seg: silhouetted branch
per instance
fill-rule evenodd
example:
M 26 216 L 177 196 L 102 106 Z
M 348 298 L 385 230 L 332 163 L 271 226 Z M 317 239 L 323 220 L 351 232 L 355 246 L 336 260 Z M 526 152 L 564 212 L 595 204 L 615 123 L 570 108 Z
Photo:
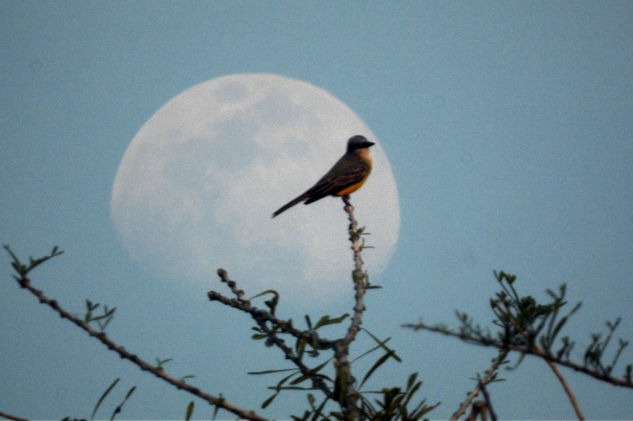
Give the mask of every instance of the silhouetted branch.
M 9 414 L 4 412 L 0 411 L 0 417 L 6 418 L 6 419 L 14 421 L 29 421 L 29 420 L 15 416 Z
M 519 352 L 520 356 L 515 367 L 520 364 L 525 355 L 534 355 L 544 359 L 561 382 L 579 418 L 583 418 L 576 401 L 567 384 L 555 365 L 562 365 L 609 383 L 633 389 L 633 364 L 626 365 L 623 378 L 614 378 L 611 374 L 628 342 L 620 339 L 618 347 L 610 363 L 604 363 L 605 352 L 619 324 L 619 318 L 614 322 L 607 322 L 608 333 L 603 341 L 600 333 L 592 333 L 592 341 L 584 353 L 584 366 L 573 362 L 568 357 L 575 344 L 567 335 L 558 342 L 557 339 L 568 320 L 580 308 L 581 302 L 574 305 L 568 313 L 561 315 L 561 309 L 567 305 L 565 284 L 560 285 L 557 292 L 549 289 L 545 290 L 550 298 L 549 302 L 541 303 L 531 296 L 520 296 L 515 287 L 516 276 L 502 271 L 492 271 L 502 289 L 489 301 L 495 317 L 493 324 L 499 328 L 494 335 L 488 328 L 483 328 L 465 313 L 457 311 L 457 316 L 461 323 L 458 331 L 452 331 L 442 325 L 428 326 L 422 323 L 403 325 L 408 328 L 429 330 L 458 338 L 465 342 L 485 346 L 493 346 L 499 349 Z M 556 343 L 561 344 L 555 352 L 553 348 Z
M 314 340 L 314 334 L 308 331 L 304 331 L 294 328 L 290 321 L 280 320 L 268 311 L 260 309 L 252 305 L 249 300 L 244 299 L 244 291 L 237 288 L 236 282 L 228 278 L 227 272 L 223 269 L 218 269 L 218 275 L 222 282 L 226 283 L 238 299 L 230 299 L 215 291 L 208 291 L 208 298 L 212 301 L 218 301 L 225 305 L 250 314 L 253 319 L 258 318 L 269 322 L 280 330 L 293 336 L 298 339 L 305 339 Z M 320 348 L 331 348 L 335 342 L 321 338 L 316 338 L 316 344 Z
M 569 387 L 566 381 L 554 363 L 546 357 L 543 358 L 554 373 L 563 387 L 574 409 L 579 420 L 583 420 L 585 419 L 580 409 L 573 393 Z M 512 316 L 508 312 L 503 309 L 499 303 L 499 301 L 493 300 L 491 304 L 492 304 L 494 308 L 498 309 L 501 314 L 509 320 L 512 324 L 522 335 L 527 340 L 529 340 L 528 334 L 523 330 Z M 531 347 L 537 352 L 542 353 L 542 351 L 536 343 L 532 343 Z
M 361 255 L 362 245 L 360 239 L 364 228 L 359 228 L 353 214 L 354 208 L 350 202 L 349 196 L 345 195 L 342 199 L 345 205 L 344 209 L 348 215 L 349 223 L 348 227 L 349 239 L 352 245 L 354 265 L 353 278 L 355 293 L 355 304 L 350 326 L 345 336 L 338 341 L 334 347 L 335 354 L 334 358 L 336 370 L 336 381 L 335 394 L 342 407 L 344 416 L 350 416 L 354 419 L 358 419 L 360 413 L 356 403 L 359 398 L 359 394 L 355 384 L 356 380 L 351 372 L 351 363 L 348 358 L 350 344 L 356 337 L 362 323 L 362 314 L 365 309 L 363 298 L 366 291 L 366 275 L 363 270 L 363 261 Z
M 30 279 L 23 275 L 36 266 L 34 265 L 27 269 L 24 265 L 20 265 L 18 261 L 14 267 L 18 266 L 21 270 L 15 269 L 21 275 L 14 277 L 21 287 L 26 289 L 39 299 L 40 303 L 47 305 L 57 312 L 61 318 L 67 319 L 86 332 L 91 336 L 97 339 L 109 349 L 117 353 L 121 358 L 129 360 L 143 370 L 152 373 L 157 377 L 179 389 L 184 390 L 192 394 L 214 406 L 222 408 L 242 418 L 257 421 L 265 421 L 266 419 L 258 415 L 254 412 L 245 410 L 235 406 L 221 397 L 215 397 L 201 390 L 165 373 L 162 369 L 154 366 L 144 361 L 136 355 L 126 351 L 124 347 L 118 345 L 107 336 L 103 331 L 99 332 L 95 330 L 86 322 L 76 317 L 65 310 L 54 300 L 50 299 L 41 291 L 32 286 Z
M 487 421 L 487 412 L 488 408 L 486 402 L 482 401 L 474 401 L 471 406 L 471 412 L 465 421 L 476 421 L 478 416 L 481 417 L 481 421 Z
M 490 413 L 491 419 L 493 421 L 497 421 L 497 417 L 493 407 L 491 401 L 490 397 L 487 391 L 486 385 L 480 382 L 481 390 L 482 393 L 484 397 L 486 405 Z
M 237 299 L 230 299 L 214 291 L 209 291 L 208 296 L 211 301 L 217 301 L 228 306 L 238 309 L 249 314 L 267 336 L 267 341 L 276 346 L 284 353 L 285 358 L 293 362 L 299 369 L 303 375 L 310 377 L 314 387 L 323 391 L 326 396 L 331 397 L 332 393 L 323 380 L 319 377 L 314 375 L 310 368 L 308 368 L 294 352 L 291 348 L 286 345 L 284 340 L 275 333 L 277 328 L 291 334 L 296 333 L 298 337 L 302 337 L 303 333 L 293 328 L 291 333 L 288 322 L 278 320 L 268 312 L 252 306 L 249 300 L 243 298 L 243 291 L 237 289 L 236 282 L 229 278 L 227 272 L 223 269 L 219 269 L 217 273 L 223 283 L 227 284 L 237 297 Z M 267 321 L 271 323 L 272 329 L 267 325 Z
M 575 363 L 570 360 L 561 358 L 530 347 L 525 345 L 504 344 L 503 342 L 471 335 L 461 332 L 456 332 L 441 326 L 431 326 L 419 321 L 419 323 L 415 323 L 403 324 L 402 327 L 409 328 L 416 330 L 424 330 L 437 333 L 456 338 L 471 344 L 502 349 L 506 348 L 511 351 L 514 351 L 547 359 L 556 364 L 567 367 L 605 382 L 618 386 L 629 388 L 633 388 L 633 382 L 609 376 Z
M 460 416 L 464 414 L 467 409 L 485 385 L 489 384 L 490 382 L 494 380 L 496 373 L 501 364 L 504 362 L 508 352 L 507 350 L 501 350 L 498 356 L 494 359 L 492 364 L 488 370 L 484 374 L 483 378 L 479 379 L 477 386 L 468 395 L 466 399 L 452 416 L 450 421 L 456 421 Z

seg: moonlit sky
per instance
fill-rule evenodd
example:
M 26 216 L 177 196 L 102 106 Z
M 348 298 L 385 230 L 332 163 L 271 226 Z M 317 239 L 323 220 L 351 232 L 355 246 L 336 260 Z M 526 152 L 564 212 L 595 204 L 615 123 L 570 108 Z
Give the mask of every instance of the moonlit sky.
M 375 139 L 369 128 L 350 108 L 322 89 L 308 83 L 272 74 L 249 73 L 220 77 L 194 86 L 169 101 L 144 124 L 128 147 L 117 172 L 112 193 L 112 219 L 126 249 L 160 278 L 172 278 L 174 282 L 198 283 L 207 287 L 210 279 L 216 277 L 218 265 L 240 269 L 232 274 L 240 278 L 240 287 L 248 291 L 283 290 L 288 304 L 301 311 L 321 310 L 324 304 L 349 299 L 352 285 L 348 280 L 350 275 L 347 219 L 341 216 L 341 201 L 322 200 L 309 207 L 302 206 L 271 222 L 271 209 L 276 209 L 317 181 L 346 148 L 346 140 L 358 132 Z M 400 221 L 396 182 L 384 150 L 378 142 L 372 149 L 374 170 L 359 194 L 354 194 L 355 215 L 371 227 L 371 242 L 381 246 L 374 249 L 364 268 L 377 276 L 381 275 L 393 254 L 398 238 Z M 257 277 L 241 277 L 255 272 Z
M 228 292 L 214 279 L 194 287 L 152 274 L 124 250 L 110 217 L 111 186 L 125 149 L 143 124 L 170 99 L 196 84 L 233 73 L 273 73 L 305 81 L 330 92 L 350 107 L 371 128 L 390 160 L 400 194 L 401 234 L 391 263 L 376 282 L 384 288 L 368 292 L 364 326 L 380 337 L 389 337 L 404 363 L 391 362 L 375 375 L 372 386 L 403 385 L 410 372 L 419 371 L 424 383 L 419 396 L 443 404 L 429 415 L 437 420 L 451 415 L 473 384 L 472 377 L 486 369 L 496 352 L 462 344 L 452 339 L 401 329 L 402 322 L 454 322 L 453 310 L 462 308 L 484 324 L 490 320 L 488 297 L 497 289 L 491 271 L 498 268 L 518 275 L 518 291 L 545 299 L 545 289 L 568 283 L 568 301 L 584 303 L 566 332 L 577 341 L 574 357 L 580 361 L 590 333 L 604 329 L 604 321 L 625 317 L 616 336 L 633 340 L 633 83 L 633 2 L 309 2 L 4 2 L 0 3 L 0 139 L 1 240 L 21 256 L 45 254 L 56 244 L 66 253 L 31 274 L 34 284 L 73 313 L 83 314 L 85 297 L 118 308 L 107 335 L 144 359 L 174 358 L 165 368 L 176 377 L 194 373 L 191 383 L 242 407 L 257 410 L 277 378 L 248 376 L 245 372 L 287 367 L 279 353 L 251 340 L 251 319 L 206 300 L 207 289 Z M 11 280 L 9 258 L 3 253 L 0 302 L 0 410 L 29 419 L 87 417 L 104 389 L 117 377 L 123 378 L 97 417 L 107 418 L 131 385 L 138 388 L 123 410 L 122 418 L 182 419 L 191 397 L 153 379 L 41 305 Z M 527 358 L 517 372 L 501 373 L 508 381 L 489 387 L 497 414 L 504 418 L 561 419 L 575 417 L 560 385 L 543 362 Z M 562 369 L 587 418 L 631 418 L 631 392 Z M 260 414 L 278 419 L 302 412 L 304 395 L 286 393 Z M 351 312 L 352 298 L 344 305 L 325 307 L 311 316 Z M 194 418 L 209 418 L 214 410 L 197 401 Z M 352 350 L 357 355 L 372 345 L 365 335 Z M 633 360 L 633 351 L 626 349 L 617 373 Z M 284 313 L 282 296 L 281 316 L 303 321 L 302 312 Z

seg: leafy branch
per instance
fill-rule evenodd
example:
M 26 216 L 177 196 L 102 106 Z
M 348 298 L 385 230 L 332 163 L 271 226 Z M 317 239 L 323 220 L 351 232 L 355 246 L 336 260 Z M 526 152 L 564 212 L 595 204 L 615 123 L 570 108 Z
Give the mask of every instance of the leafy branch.
M 215 291 L 208 291 L 208 298 L 212 301 L 217 301 L 223 304 L 240 310 L 249 314 L 257 324 L 255 330 L 257 334 L 253 335 L 253 339 L 266 339 L 266 346 L 277 346 L 283 353 L 285 358 L 294 363 L 303 377 L 297 384 L 306 379 L 311 378 L 313 388 L 318 388 L 328 397 L 332 397 L 332 392 L 325 382 L 323 375 L 317 374 L 321 367 L 310 368 L 301 360 L 302 353 L 294 351 L 300 350 L 304 339 L 308 337 L 316 337 L 316 332 L 301 332 L 292 327 L 292 321 L 282 321 L 273 316 L 272 312 L 276 307 L 276 303 L 269 303 L 270 312 L 258 308 L 252 305 L 250 300 L 243 298 L 244 294 L 242 290 L 237 289 L 237 283 L 229 278 L 227 272 L 223 269 L 218 269 L 218 275 L 222 282 L 227 284 L 237 298 L 230 299 Z M 280 337 L 279 333 L 287 333 L 296 337 L 297 341 L 294 350 L 288 346 L 284 339 Z M 310 344 L 316 352 L 320 348 L 319 340 L 314 340 Z M 262 407 L 267 406 L 273 399 L 268 399 Z
M 103 313 L 99 315 L 94 315 L 93 311 L 97 310 L 101 305 L 98 303 L 92 303 L 90 300 L 86 299 L 86 306 L 87 310 L 83 320 L 88 323 L 96 322 L 102 333 L 113 318 L 116 308 L 109 309 L 106 304 L 102 309 Z
M 494 274 L 502 289 L 489 301 L 495 318 L 493 323 L 497 331 L 493 333 L 488 327 L 484 328 L 464 312 L 455 312 L 461 325 L 454 331 L 443 325 L 430 326 L 421 322 L 402 325 L 415 330 L 425 330 L 442 334 L 457 338 L 467 343 L 498 348 L 503 356 L 513 350 L 521 355 L 513 368 L 518 367 L 526 355 L 532 355 L 544 359 L 561 383 L 579 419 L 584 419 L 574 396 L 562 375 L 558 370 L 557 365 L 565 366 L 605 382 L 624 387 L 633 388 L 632 365 L 628 364 L 621 378 L 611 376 L 612 372 L 628 343 L 620 338 L 618 342 L 618 347 L 609 363 L 605 362 L 605 353 L 619 324 L 619 318 L 614 322 L 607 322 L 608 333 L 604 336 L 599 333 L 592 334 L 592 340 L 584 354 L 584 365 L 570 360 L 570 354 L 576 343 L 567 336 L 558 339 L 569 318 L 579 310 L 581 303 L 577 303 L 565 314 L 561 316 L 561 310 L 568 304 L 565 299 L 566 287 L 563 283 L 556 292 L 547 289 L 550 302 L 540 303 L 531 296 L 520 296 L 514 286 L 517 276 L 495 271 Z
M 363 329 L 375 342 L 376 346 L 354 359 L 349 360 L 350 346 L 361 329 L 363 314 L 365 310 L 364 297 L 366 290 L 379 287 L 371 285 L 367 274 L 363 269 L 362 250 L 368 247 L 362 237 L 367 235 L 354 218 L 352 206 L 348 197 L 344 195 L 343 200 L 349 223 L 348 232 L 353 254 L 354 268 L 352 275 L 355 293 L 355 302 L 351 316 L 347 313 L 337 317 L 324 315 L 315 324 L 309 316 L 305 316 L 306 328 L 302 329 L 296 327 L 292 320 L 281 320 L 275 315 L 279 301 L 279 294 L 273 290 L 267 290 L 250 299 L 245 298 L 245 293 L 223 268 L 218 270 L 218 275 L 222 283 L 227 285 L 234 297 L 230 298 L 216 291 L 208 291 L 209 300 L 218 302 L 250 315 L 255 322 L 253 340 L 262 340 L 267 347 L 277 347 L 293 366 L 289 368 L 249 372 L 253 375 L 279 374 L 283 376 L 276 384 L 269 387 L 273 392 L 261 405 L 265 409 L 282 391 L 291 390 L 307 391 L 309 409 L 301 416 L 292 416 L 296 420 L 326 420 L 334 418 L 343 420 L 372 419 L 388 420 L 393 419 L 417 420 L 438 405 L 428 406 L 423 400 L 411 410 L 408 405 L 422 383 L 414 376 L 410 378 L 406 388 L 386 388 L 381 391 L 364 391 L 360 390 L 373 373 L 388 360 L 401 361 L 395 351 L 386 345 L 389 339 L 380 340 L 368 331 Z M 359 383 L 352 373 L 352 363 L 378 350 L 383 351 Z M 350 324 L 343 336 L 333 340 L 322 337 L 319 331 L 322 327 L 341 323 L 349 318 Z M 333 353 L 332 357 L 312 363 L 305 357 L 315 358 L 328 351 Z M 326 416 L 324 411 L 328 402 L 333 402 L 340 408 L 340 412 L 332 411 Z M 268 298 L 264 303 L 266 309 L 255 306 L 252 300 L 264 296 Z M 334 366 L 334 378 L 323 372 L 330 364 Z M 383 398 L 371 400 L 366 396 L 379 394 Z M 324 395 L 319 400 L 311 391 L 319 391 Z

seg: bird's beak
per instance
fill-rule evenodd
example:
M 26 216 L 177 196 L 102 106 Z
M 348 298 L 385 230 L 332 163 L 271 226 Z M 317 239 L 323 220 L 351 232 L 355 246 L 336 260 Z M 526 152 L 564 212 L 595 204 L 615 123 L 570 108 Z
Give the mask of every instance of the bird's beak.
M 372 146 L 376 144 L 375 143 L 370 141 L 367 141 L 362 144 L 362 147 L 367 148 Z

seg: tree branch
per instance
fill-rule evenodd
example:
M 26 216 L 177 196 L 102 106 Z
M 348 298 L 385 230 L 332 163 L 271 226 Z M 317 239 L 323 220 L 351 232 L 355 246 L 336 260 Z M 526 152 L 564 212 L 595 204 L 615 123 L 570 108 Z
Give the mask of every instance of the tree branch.
M 350 326 L 345 336 L 334 344 L 335 357 L 335 364 L 337 373 L 335 394 L 340 393 L 337 397 L 342 406 L 343 414 L 358 420 L 360 413 L 356 405 L 359 395 L 355 385 L 355 379 L 351 372 L 351 363 L 348 359 L 350 345 L 356 336 L 362 323 L 362 315 L 365 308 L 363 299 L 366 289 L 365 274 L 363 270 L 363 261 L 361 255 L 362 246 L 360 239 L 363 229 L 358 227 L 353 212 L 354 208 L 350 202 L 349 196 L 345 195 L 342 199 L 345 205 L 344 209 L 348 216 L 349 223 L 348 227 L 349 239 L 352 245 L 354 265 L 353 278 L 355 293 L 355 304 Z
M 225 305 L 250 314 L 253 319 L 260 318 L 271 323 L 274 326 L 298 339 L 305 339 L 314 340 L 312 332 L 302 331 L 293 327 L 289 321 L 281 320 L 274 316 L 268 311 L 262 310 L 252 305 L 250 301 L 244 298 L 244 294 L 243 290 L 237 288 L 237 283 L 229 278 L 226 270 L 220 268 L 217 273 L 222 282 L 226 283 L 238 299 L 230 299 L 215 291 L 208 291 L 208 298 L 213 301 L 218 301 Z M 318 347 L 324 349 L 333 347 L 334 341 L 321 338 L 317 338 L 316 343 Z
M 269 322 L 274 326 L 292 334 L 288 329 L 288 323 L 279 320 L 267 312 L 252 306 L 249 300 L 243 299 L 243 291 L 237 289 L 236 282 L 229 278 L 227 272 L 223 269 L 219 269 L 218 274 L 222 282 L 226 283 L 236 295 L 238 299 L 230 299 L 214 291 L 209 291 L 208 296 L 211 301 L 217 301 L 228 306 L 238 309 L 251 315 L 260 328 L 267 334 L 269 340 L 283 352 L 286 359 L 290 360 L 298 367 L 302 374 L 310 377 L 314 387 L 323 391 L 327 397 L 332 397 L 332 392 L 321 378 L 313 375 L 311 369 L 306 366 L 293 351 L 291 348 L 286 345 L 284 340 L 271 330 L 265 322 Z M 299 335 L 298 337 L 303 337 L 303 333 L 293 328 L 293 331 Z
M 508 350 L 501 350 L 498 356 L 494 359 L 492 364 L 488 370 L 484 374 L 483 378 L 480 379 L 476 387 L 468 394 L 467 399 L 463 402 L 455 413 L 451 416 L 451 421 L 455 421 L 462 415 L 463 415 L 472 402 L 482 389 L 486 385 L 490 383 L 493 378 L 493 376 L 499 367 L 503 362 L 508 354 Z
M 496 413 L 495 412 L 492 405 L 490 397 L 487 391 L 486 385 L 485 385 L 480 382 L 481 387 L 481 391 L 484 396 L 485 401 L 488 409 L 490 413 L 491 419 L 493 421 L 497 421 Z
M 573 393 L 569 387 L 566 381 L 554 363 L 548 357 L 542 357 L 546 362 L 554 373 L 563 387 L 569 399 L 571 404 L 574 409 L 579 420 L 584 421 L 585 419 L 580 409 Z M 510 320 L 512 324 L 522 335 L 529 342 L 529 338 L 527 334 L 519 325 L 509 313 L 502 308 L 498 301 L 492 301 L 492 305 L 500 311 L 502 315 Z M 544 353 L 535 342 L 529 347 L 542 354 Z
M 556 364 L 567 367 L 605 382 L 618 386 L 629 388 L 633 388 L 633 383 L 625 380 L 606 375 L 573 362 L 570 360 L 565 360 L 556 356 L 534 348 L 522 345 L 506 344 L 502 342 L 487 338 L 482 338 L 464 333 L 451 331 L 447 328 L 436 326 L 431 326 L 421 322 L 417 323 L 402 324 L 402 327 L 409 328 L 416 330 L 425 330 L 456 338 L 468 343 L 481 346 L 494 347 L 498 349 L 502 349 L 507 348 L 508 350 L 531 355 L 546 359 Z
M 97 339 L 109 349 L 117 353 L 122 359 L 126 359 L 138 366 L 141 370 L 149 372 L 164 381 L 179 389 L 186 391 L 195 396 L 215 406 L 226 410 L 242 418 L 255 421 L 265 421 L 267 420 L 254 412 L 242 409 L 230 403 L 221 397 L 215 397 L 201 390 L 165 373 L 161 368 L 153 366 L 141 359 L 136 355 L 126 351 L 124 347 L 118 345 L 114 342 L 103 332 L 98 332 L 92 328 L 89 324 L 69 313 L 58 304 L 56 300 L 49 299 L 42 291 L 33 287 L 29 278 L 24 276 L 15 278 L 21 287 L 26 289 L 39 299 L 40 303 L 48 305 L 63 318 L 70 321 L 86 332 L 91 336 Z
M 26 419 L 22 418 L 8 414 L 4 412 L 0 411 L 0 417 L 6 418 L 6 419 L 14 421 L 29 421 Z

